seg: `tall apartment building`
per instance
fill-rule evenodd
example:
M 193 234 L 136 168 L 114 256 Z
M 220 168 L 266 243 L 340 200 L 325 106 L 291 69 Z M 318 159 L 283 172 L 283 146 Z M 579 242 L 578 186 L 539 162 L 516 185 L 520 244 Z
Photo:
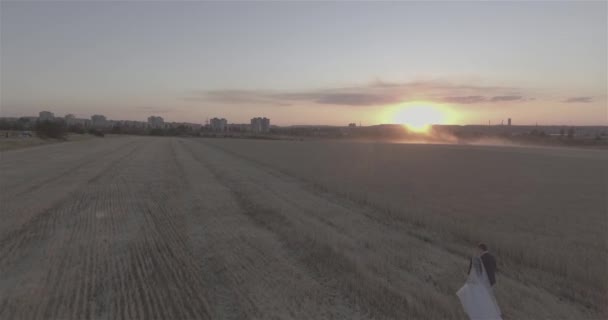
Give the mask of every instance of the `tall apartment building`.
M 265 117 L 259 117 L 255 118 L 251 118 L 251 130 L 256 133 L 266 133 L 270 131 L 270 119 L 269 119 Z
M 212 118 L 210 121 L 210 127 L 212 131 L 218 131 L 220 132 L 227 131 L 227 120 L 223 118 Z

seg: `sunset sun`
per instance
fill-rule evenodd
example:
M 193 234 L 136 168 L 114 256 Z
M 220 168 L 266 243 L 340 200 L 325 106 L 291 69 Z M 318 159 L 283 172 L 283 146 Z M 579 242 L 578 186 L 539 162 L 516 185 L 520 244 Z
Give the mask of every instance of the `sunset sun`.
M 447 120 L 447 112 L 440 107 L 431 103 L 406 103 L 398 106 L 392 109 L 388 120 L 393 123 L 403 124 L 407 129 L 416 132 L 423 133 L 428 132 L 432 125 L 437 124 L 444 124 Z

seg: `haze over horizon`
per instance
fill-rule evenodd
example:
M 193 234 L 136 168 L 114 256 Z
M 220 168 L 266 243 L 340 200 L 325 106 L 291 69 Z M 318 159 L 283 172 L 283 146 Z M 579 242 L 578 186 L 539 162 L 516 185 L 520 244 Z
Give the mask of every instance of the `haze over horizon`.
M 42 110 L 87 117 L 93 114 L 103 114 L 112 119 L 144 120 L 151 115 L 159 115 L 170 121 L 204 122 L 206 118 L 221 116 L 235 123 L 248 122 L 251 117 L 268 116 L 277 125 L 308 124 L 344 125 L 351 122 L 367 125 L 408 121 L 411 113 L 400 113 L 402 109 L 423 106 L 422 111 L 439 110 L 442 115 L 422 119 L 448 124 L 486 124 L 490 119 L 494 124 L 511 117 L 518 124 L 608 125 L 607 92 L 608 57 L 607 2 L 456 2 L 452 3 L 386 2 L 313 3 L 243 2 L 0 2 L 0 116 L 33 115 Z

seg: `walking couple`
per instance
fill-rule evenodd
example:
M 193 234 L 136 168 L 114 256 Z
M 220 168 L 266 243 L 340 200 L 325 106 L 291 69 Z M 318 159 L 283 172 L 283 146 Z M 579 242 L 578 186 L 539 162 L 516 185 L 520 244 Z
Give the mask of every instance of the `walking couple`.
M 494 295 L 496 264 L 495 258 L 489 253 L 485 244 L 478 244 L 478 254 L 470 260 L 468 278 L 464 286 L 460 289 L 456 293 L 462 304 L 465 311 L 471 320 L 502 320 L 501 313 Z

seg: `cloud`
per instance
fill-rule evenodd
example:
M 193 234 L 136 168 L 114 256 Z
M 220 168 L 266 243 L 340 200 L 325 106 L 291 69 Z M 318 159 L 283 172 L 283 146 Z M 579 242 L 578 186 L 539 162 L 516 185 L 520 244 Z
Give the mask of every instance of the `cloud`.
M 401 83 L 376 80 L 366 85 L 346 87 L 324 88 L 313 90 L 290 91 L 252 90 L 229 90 L 191 91 L 188 96 L 181 99 L 192 101 L 208 101 L 216 103 L 248 105 L 246 104 L 260 104 L 280 106 L 288 106 L 300 102 L 304 102 L 325 105 L 336 105 L 358 107 L 385 105 L 417 100 L 423 100 L 461 104 L 473 104 L 485 102 L 524 101 L 530 99 L 518 94 L 504 95 L 504 92 L 517 92 L 522 90 L 515 88 L 492 86 L 482 86 L 467 84 L 456 84 L 444 81 L 422 81 Z
M 519 101 L 524 100 L 524 97 L 517 95 L 507 95 L 503 96 L 495 96 L 490 99 L 490 101 L 494 102 L 509 101 Z
M 445 97 L 444 96 L 443 101 L 451 103 L 464 104 L 471 104 L 476 103 L 483 102 L 487 100 L 485 97 L 476 95 L 478 96 L 459 96 Z
M 585 96 L 582 96 L 578 97 L 574 97 L 568 98 L 562 101 L 562 102 L 567 103 L 589 103 L 593 101 L 593 97 Z
M 314 101 L 320 104 L 346 105 L 353 106 L 361 106 L 382 105 L 387 104 L 396 103 L 400 101 L 398 98 L 387 95 L 380 95 L 360 93 L 337 93 L 333 94 L 324 94 Z
M 397 97 L 387 94 L 354 93 L 340 92 L 330 92 L 330 90 L 325 90 L 305 92 L 298 92 L 278 93 L 258 91 L 230 90 L 221 90 L 219 91 L 212 91 L 206 92 L 205 97 L 198 97 L 193 100 L 205 100 L 224 103 L 235 104 L 261 104 L 280 105 L 284 106 L 291 105 L 290 101 L 310 101 L 319 104 L 327 104 L 351 106 L 361 106 L 382 105 L 402 101 Z
M 403 84 L 392 82 L 387 82 L 377 79 L 379 80 L 376 80 L 370 84 L 370 87 L 383 88 L 387 88 L 398 87 L 402 85 Z
M 534 100 L 534 98 L 526 98 L 520 95 L 501 95 L 488 97 L 479 95 L 473 95 L 471 96 L 454 96 L 444 97 L 442 100 L 449 103 L 462 104 L 472 104 L 486 102 L 494 103 L 495 102 L 510 102 L 519 101 Z

